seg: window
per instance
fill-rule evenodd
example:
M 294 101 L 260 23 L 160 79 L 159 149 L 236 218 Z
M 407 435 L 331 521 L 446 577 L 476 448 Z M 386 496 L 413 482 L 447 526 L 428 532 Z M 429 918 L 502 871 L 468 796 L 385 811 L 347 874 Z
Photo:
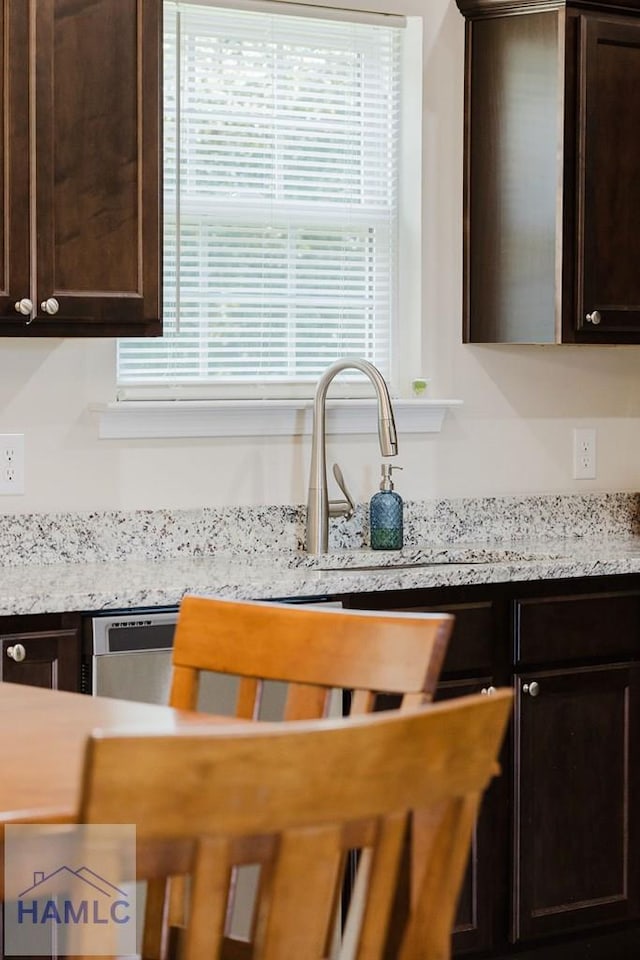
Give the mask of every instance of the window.
M 164 336 L 160 339 L 126 339 L 118 342 L 118 380 L 121 396 L 309 396 L 319 375 L 335 358 L 358 355 L 373 361 L 389 379 L 397 304 L 399 128 L 402 18 L 388 18 L 395 26 L 297 15 L 222 8 L 200 3 L 165 2 Z

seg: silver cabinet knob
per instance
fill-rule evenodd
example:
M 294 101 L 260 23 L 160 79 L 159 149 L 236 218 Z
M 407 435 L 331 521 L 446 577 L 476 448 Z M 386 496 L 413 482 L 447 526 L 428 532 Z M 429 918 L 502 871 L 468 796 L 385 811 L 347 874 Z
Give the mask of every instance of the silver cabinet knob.
M 532 697 L 536 697 L 539 695 L 540 689 L 538 682 L 532 681 L 531 683 L 527 683 L 523 684 L 522 688 L 522 692 L 531 696 Z
M 59 309 L 59 303 L 56 298 L 51 297 L 43 301 L 40 306 L 42 311 L 48 314 L 53 315 L 57 313 Z
M 495 694 L 496 690 L 497 689 L 493 686 L 488 686 L 490 687 L 483 687 L 480 692 L 481 692 L 481 695 L 488 696 Z
M 15 303 L 15 310 L 22 315 L 28 315 L 32 312 L 33 308 L 33 304 L 31 300 L 27 298 L 23 298 Z
M 8 657 L 16 662 L 23 662 L 26 656 L 26 652 L 25 647 L 21 644 L 16 644 L 12 646 L 9 646 L 6 651 Z
M 594 310 L 593 312 L 587 313 L 585 318 L 588 323 L 592 323 L 594 325 L 599 325 L 601 321 L 601 315 L 598 310 Z

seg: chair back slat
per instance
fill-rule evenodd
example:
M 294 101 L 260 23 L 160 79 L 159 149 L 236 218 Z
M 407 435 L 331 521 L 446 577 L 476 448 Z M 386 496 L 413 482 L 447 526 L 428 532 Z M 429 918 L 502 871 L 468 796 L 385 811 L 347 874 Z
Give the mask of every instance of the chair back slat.
M 252 676 L 250 677 L 241 677 L 239 682 L 238 691 L 236 702 L 236 716 L 241 719 L 254 720 L 258 719 L 261 703 L 263 687 L 263 682 Z M 179 699 L 179 692 L 172 689 L 170 702 L 174 705 Z
M 290 683 L 288 687 L 283 719 L 287 721 L 320 718 L 327 715 L 331 693 L 330 689 L 320 686 L 314 686 L 307 684 Z
M 193 865 L 189 907 L 190 919 L 184 939 L 184 960 L 202 960 L 206 957 L 215 957 L 224 934 L 230 875 L 230 840 L 223 837 L 206 836 L 198 839 Z
M 172 668 L 172 678 L 170 700 L 174 705 L 180 705 L 181 709 L 195 710 L 197 705 L 199 686 L 199 673 L 197 669 L 192 666 L 186 665 L 179 666 L 174 664 Z
M 438 817 L 429 816 L 429 811 L 417 811 L 414 815 L 414 829 L 419 832 L 428 821 L 430 833 L 426 856 L 419 862 L 422 869 L 419 884 L 414 894 L 414 903 L 399 960 L 420 960 L 424 957 L 448 956 L 451 932 L 454 921 L 458 895 L 462 885 L 482 791 L 475 793 L 471 791 L 439 806 Z M 427 814 L 421 823 L 420 813 Z M 414 850 L 416 864 L 419 854 Z
M 264 885 L 255 936 L 255 944 L 264 960 L 297 960 L 302 956 L 311 960 L 322 960 L 334 919 L 334 892 L 338 885 L 342 863 L 339 825 L 322 825 L 317 827 L 286 831 L 282 835 L 277 858 L 274 864 L 269 883 Z
M 384 942 L 394 898 L 396 881 L 406 832 L 407 817 L 403 812 L 391 816 L 381 823 L 375 847 L 363 850 L 355 883 L 361 883 L 364 889 L 361 897 L 364 901 L 364 910 L 359 902 L 359 898 L 356 894 L 350 901 L 346 924 L 350 924 L 352 911 L 363 913 L 356 941 L 358 945 L 356 953 L 358 960 L 365 960 L 376 955 L 376 951 L 380 952 Z
M 512 690 L 498 690 L 492 697 L 470 696 L 408 712 L 383 712 L 348 719 L 190 728 L 171 735 L 93 735 L 87 749 L 80 815 L 84 823 L 135 823 L 143 855 L 138 858 L 139 876 L 174 876 L 186 871 L 191 878 L 186 938 L 187 960 L 220 955 L 230 870 L 236 861 L 262 863 L 261 898 L 251 953 L 253 960 L 319 959 L 325 956 L 346 852 L 353 843 L 365 843 L 368 863 L 362 921 L 353 937 L 356 960 L 381 956 L 403 845 L 405 817 L 411 812 L 422 835 L 421 854 L 425 856 L 399 955 L 400 960 L 440 960 L 446 953 L 480 797 L 496 771 L 496 762 L 512 703 Z
M 351 696 L 351 701 L 349 709 L 349 714 L 353 716 L 368 713 L 373 711 L 375 704 L 376 697 L 374 692 L 369 690 L 355 690 Z

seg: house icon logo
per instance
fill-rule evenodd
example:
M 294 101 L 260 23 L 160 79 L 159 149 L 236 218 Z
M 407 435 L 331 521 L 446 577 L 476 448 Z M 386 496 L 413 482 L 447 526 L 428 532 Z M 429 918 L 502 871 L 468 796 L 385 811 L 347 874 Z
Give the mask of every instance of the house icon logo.
M 129 899 L 126 892 L 85 865 L 75 870 L 65 864 L 47 874 L 43 871 L 34 871 L 32 884 L 19 894 L 17 900 L 17 923 L 21 926 L 26 925 L 49 926 L 107 925 L 111 924 L 124 925 L 132 922 Z

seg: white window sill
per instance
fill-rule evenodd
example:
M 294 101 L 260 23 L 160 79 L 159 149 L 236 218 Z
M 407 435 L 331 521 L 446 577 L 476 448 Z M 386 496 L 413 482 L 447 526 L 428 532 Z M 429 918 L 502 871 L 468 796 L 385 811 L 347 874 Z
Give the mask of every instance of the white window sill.
M 294 400 L 138 401 L 120 401 L 94 408 L 98 414 L 100 439 L 210 437 L 289 436 L 310 435 L 313 416 L 313 400 Z M 398 434 L 440 432 L 447 408 L 461 405 L 461 400 L 411 399 L 395 399 L 393 405 Z M 327 400 L 326 409 L 326 430 L 328 434 L 362 434 L 377 433 L 376 399 Z

